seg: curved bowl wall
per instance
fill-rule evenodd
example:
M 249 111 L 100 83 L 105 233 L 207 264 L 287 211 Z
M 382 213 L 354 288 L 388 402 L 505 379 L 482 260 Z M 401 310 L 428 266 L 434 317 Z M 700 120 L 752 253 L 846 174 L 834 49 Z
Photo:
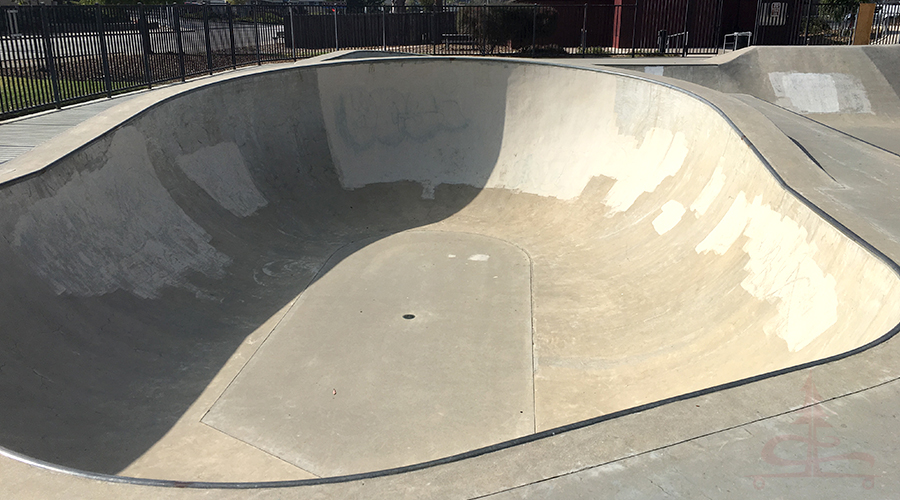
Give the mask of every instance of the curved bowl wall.
M 37 173 L 0 185 L 0 306 L 4 320 L 0 359 L 0 445 L 40 459 L 85 470 L 116 474 L 148 456 L 177 427 L 226 363 L 255 331 L 273 332 L 245 371 L 218 389 L 224 406 L 203 408 L 206 424 L 319 475 L 359 472 L 428 460 L 845 352 L 886 334 L 899 320 L 897 273 L 786 191 L 730 123 L 710 105 L 683 91 L 629 76 L 525 63 L 451 59 L 409 59 L 290 68 L 205 85 L 161 102 Z M 457 403 L 406 424 L 430 429 L 405 452 L 377 457 L 342 465 L 353 446 L 385 428 L 362 429 L 339 453 L 293 453 L 286 444 L 254 428 L 241 398 L 289 384 L 316 387 L 330 398 L 344 395 L 323 375 L 266 371 L 266 357 L 295 351 L 264 346 L 305 335 L 318 340 L 295 354 L 308 366 L 312 357 L 339 366 L 349 358 L 375 381 L 365 390 L 394 395 L 390 399 L 358 397 L 342 408 L 367 422 L 439 399 Z M 379 346 L 359 347 L 400 327 L 374 316 L 349 328 L 348 312 L 324 307 L 351 300 L 351 289 L 380 259 L 400 264 L 378 272 L 400 274 L 455 256 L 442 245 L 459 244 L 469 266 L 492 261 L 513 280 L 500 287 L 480 286 L 465 294 L 491 302 L 478 312 L 495 322 L 466 324 L 467 301 L 443 310 L 456 288 L 418 286 L 434 274 L 412 281 L 381 281 L 375 297 L 420 296 L 415 316 L 462 350 L 450 368 L 457 392 L 414 383 L 438 363 L 415 364 L 433 345 L 411 348 L 386 364 L 367 364 Z M 497 424 L 467 441 L 427 443 L 436 428 L 464 436 L 488 415 Z M 304 419 L 359 427 L 359 422 L 318 412 L 311 395 Z M 412 302 L 383 300 L 378 308 L 398 318 Z M 497 344 L 463 348 L 509 324 Z M 412 382 L 377 374 L 403 368 Z M 492 399 L 509 405 L 495 413 L 482 407 Z M 177 455 L 196 454 L 185 437 Z M 409 390 L 376 388 L 390 380 Z M 483 242 L 497 253 L 475 251 Z M 347 388 L 362 380 L 343 378 Z

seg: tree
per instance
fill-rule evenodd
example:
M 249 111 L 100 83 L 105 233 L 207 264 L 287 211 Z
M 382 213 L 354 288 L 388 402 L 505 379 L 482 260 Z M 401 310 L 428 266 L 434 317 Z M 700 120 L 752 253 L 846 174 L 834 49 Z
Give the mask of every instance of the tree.
M 520 48 L 530 45 L 533 41 L 552 35 L 556 30 L 558 18 L 558 11 L 551 7 L 512 4 L 487 8 L 461 10 L 457 15 L 457 28 L 459 32 L 471 35 L 479 45 L 484 53 L 493 52 L 495 47 L 508 45 L 513 48 Z
M 862 3 L 861 0 L 822 0 L 819 5 L 820 13 L 831 18 L 836 21 L 840 21 L 849 17 L 852 19 L 857 13 L 859 4 Z
M 383 4 L 383 0 L 346 0 L 347 9 L 348 13 L 361 13 L 365 11 L 369 7 L 381 7 Z

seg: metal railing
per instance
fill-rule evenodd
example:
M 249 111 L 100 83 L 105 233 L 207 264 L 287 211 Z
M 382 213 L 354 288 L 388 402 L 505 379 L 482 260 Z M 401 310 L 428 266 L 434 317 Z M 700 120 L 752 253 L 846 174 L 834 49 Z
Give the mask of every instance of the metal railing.
M 748 32 L 737 32 L 725 34 L 723 38 L 722 51 L 723 53 L 730 49 L 732 51 L 749 46 L 752 38 L 752 32 L 746 31 Z
M 486 5 L 448 5 L 438 12 L 418 6 L 348 7 L 344 5 L 298 5 L 294 4 L 81 6 L 77 5 L 0 7 L 0 119 L 196 76 L 271 61 L 289 61 L 343 49 L 389 50 L 423 54 L 452 55 L 580 56 L 657 54 L 658 49 L 657 30 L 682 33 L 681 53 L 716 53 L 722 0 L 627 0 L 615 5 L 552 5 L 526 4 Z

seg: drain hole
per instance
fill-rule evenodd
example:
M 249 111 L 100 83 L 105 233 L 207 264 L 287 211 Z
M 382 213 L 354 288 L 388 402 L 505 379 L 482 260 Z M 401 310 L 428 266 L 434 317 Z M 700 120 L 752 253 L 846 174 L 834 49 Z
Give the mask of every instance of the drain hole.
M 415 318 L 415 315 L 411 314 L 404 314 L 402 317 L 405 319 L 410 320 Z

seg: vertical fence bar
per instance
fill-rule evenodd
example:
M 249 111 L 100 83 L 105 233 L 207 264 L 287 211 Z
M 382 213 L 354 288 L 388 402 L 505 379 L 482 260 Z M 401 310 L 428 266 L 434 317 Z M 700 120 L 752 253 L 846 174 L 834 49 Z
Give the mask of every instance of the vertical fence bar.
M 381 11 L 382 29 L 382 50 L 386 51 L 386 12 L 383 6 Z
M 532 28 L 531 53 L 531 57 L 534 58 L 536 53 L 535 49 L 536 39 L 536 33 L 537 21 L 536 23 L 538 7 L 536 3 L 533 6 L 533 19 Z
M 12 92 L 0 93 L 0 117 L 6 113 L 15 109 L 13 102 L 13 98 L 15 95 L 12 84 L 13 83 L 11 77 L 7 75 L 6 61 L 8 56 L 8 49 L 6 41 L 0 37 L 0 71 L 0 86 L 11 90 Z M 13 37 L 13 31 L 10 26 L 9 31 L 10 45 Z M 4 15 L 9 15 L 6 10 L 0 9 Z
M 205 46 L 206 50 L 207 68 L 210 75 L 212 75 L 214 70 L 212 56 L 212 50 L 210 36 L 209 13 L 208 4 L 203 4 L 202 8 L 202 12 L 204 28 Z
M 335 48 L 335 50 L 339 50 L 338 30 L 338 26 L 337 15 L 336 7 L 332 7 L 332 8 L 334 23 Z
M 66 42 L 68 46 L 64 53 L 71 69 L 67 78 L 63 75 L 63 79 L 69 80 L 69 85 L 70 89 L 68 99 L 89 95 L 91 91 L 84 77 L 85 65 L 78 62 L 80 48 L 77 45 L 89 46 L 89 42 L 84 34 L 78 30 L 83 30 L 84 16 L 84 11 L 82 6 L 66 6 L 66 10 L 62 11 L 64 19 L 68 17 L 68 25 L 64 27 L 63 34 L 63 38 Z M 76 39 L 82 43 L 76 44 Z
M 632 58 L 636 57 L 636 41 L 637 23 L 638 25 L 637 17 L 638 19 L 639 2 L 636 0 L 634 5 L 633 12 L 633 19 L 631 49 L 631 56 Z
M 14 91 L 12 96 L 9 100 L 10 104 L 10 111 L 21 109 L 28 107 L 31 85 L 25 85 L 23 80 L 14 77 L 10 77 L 10 81 L 13 86 Z M 8 45 L 4 51 L 9 54 L 10 61 L 21 62 L 21 52 L 24 48 L 24 42 L 23 37 L 11 38 L 10 37 Z M 33 18 L 33 9 L 23 9 L 19 11 L 29 18 Z M 13 62 L 10 62 L 10 69 L 18 65 Z
M 684 38 L 682 50 L 682 57 L 684 57 L 688 54 L 689 36 L 689 28 L 692 0 L 687 0 L 686 4 L 685 15 L 683 30 L 683 34 Z
M 717 15 L 716 26 L 715 34 L 713 40 L 713 44 L 716 48 L 718 45 L 718 40 L 723 38 L 724 34 L 722 28 L 723 21 L 724 3 L 725 0 L 719 0 L 719 7 Z
M 226 14 L 229 34 L 230 52 L 231 61 L 233 70 L 237 68 L 236 59 L 235 37 L 234 30 L 233 9 L 231 4 L 226 4 Z
M 258 14 L 258 3 L 254 3 L 251 7 L 251 12 L 253 20 L 254 33 L 255 43 L 255 51 L 256 61 L 257 65 L 261 65 L 260 35 L 259 31 Z
M 143 5 L 139 4 L 138 7 L 139 25 L 139 29 L 141 37 L 142 55 L 145 82 L 149 88 L 151 86 L 151 74 L 149 56 L 152 51 L 149 29 Z
M 53 78 L 46 85 L 42 82 L 39 86 L 36 80 L 32 80 L 27 83 L 23 83 L 29 90 L 31 97 L 31 101 L 37 104 L 54 103 Z M 49 41 L 42 36 L 40 39 L 36 37 L 30 40 L 31 44 L 23 44 L 30 45 L 32 50 L 38 53 L 42 50 L 46 58 L 48 53 L 43 46 Z M 40 18 L 42 6 L 37 8 L 36 14 L 37 18 L 34 22 L 43 23 Z M 46 33 L 45 36 L 49 36 L 49 27 L 45 28 L 43 26 L 41 33 Z M 47 68 L 48 74 L 51 68 L 48 64 Z M 50 61 L 52 61 L 52 51 L 49 53 L 51 57 Z M 39 76 L 33 72 L 32 76 Z
M 805 3 L 807 4 L 806 15 L 806 19 L 804 33 L 804 45 L 809 45 L 809 32 L 811 13 L 812 0 L 809 0 Z
M 588 4 L 585 3 L 583 6 L 583 20 L 581 32 L 581 53 L 582 57 L 586 57 L 586 44 L 587 28 L 587 24 Z
M 290 27 L 291 39 L 291 56 L 294 61 L 298 60 L 297 59 L 296 54 L 295 32 L 294 15 L 294 8 L 292 5 L 288 5 L 288 10 Z
M 7 44 L 2 32 L 0 32 L 0 87 L 8 89 L 12 89 L 12 83 L 11 79 L 7 74 L 5 61 L 8 59 L 8 49 Z M 14 95 L 13 92 L 0 93 L 0 116 L 3 116 L 5 113 L 14 109 L 11 97 Z M 7 23 L 14 17 L 4 8 L 0 8 L 0 13 L 7 18 Z M 11 24 L 7 28 L 9 39 L 11 45 L 15 32 Z
M 67 28 L 65 25 L 65 17 L 61 15 L 59 10 L 51 6 L 48 6 L 48 15 L 51 37 L 51 42 L 53 46 L 53 55 L 57 76 L 59 83 L 62 103 L 66 101 L 67 95 L 72 93 L 74 80 L 68 77 L 67 65 L 69 66 L 66 56 L 67 52 L 67 38 L 65 35 Z
M 49 11 L 50 31 L 57 35 L 51 39 L 53 44 L 55 64 L 59 82 L 62 102 L 64 102 L 72 95 L 78 93 L 77 84 L 77 78 L 73 78 L 74 75 L 70 75 L 69 66 L 71 66 L 68 54 L 71 52 L 68 46 L 69 36 L 66 35 L 69 31 L 66 20 L 65 11 L 61 12 L 59 8 L 50 7 Z
M 753 35 L 753 39 L 752 44 L 757 46 L 759 43 L 759 36 L 760 26 L 759 24 L 762 11 L 762 3 L 760 2 L 757 7 L 756 15 L 754 23 Z
M 29 78 L 28 80 L 20 81 L 21 89 L 23 93 L 22 102 L 26 106 L 32 103 L 44 103 L 40 101 L 52 102 L 52 82 L 48 85 L 40 84 L 39 86 L 36 79 Z M 24 57 L 29 49 L 37 53 L 42 50 L 44 42 L 43 37 L 40 38 L 36 37 L 28 37 L 24 39 L 20 39 L 19 50 L 20 57 Z M 40 15 L 39 7 L 29 9 L 32 23 L 40 23 L 40 18 L 35 19 L 35 17 Z M 33 72 L 31 74 L 35 76 Z
M 45 5 L 41 5 L 39 8 L 43 34 L 44 55 L 46 65 L 51 78 L 51 85 L 53 101 L 58 109 L 61 105 L 61 100 L 60 85 L 53 54 L 50 28 L 47 10 L 49 8 Z
M 95 4 L 95 11 L 96 23 L 100 46 L 102 67 L 105 90 L 108 98 L 112 96 L 112 90 L 110 69 L 108 49 L 105 33 L 105 30 L 102 13 L 102 8 L 99 4 Z
M 860 9 L 857 3 L 856 9 L 856 13 L 854 17 L 853 27 L 848 38 L 847 45 L 853 45 L 853 41 L 854 41 L 857 28 L 859 19 L 859 11 Z
M 177 5 L 173 7 L 174 24 L 174 28 L 176 39 L 176 47 L 180 79 L 183 83 L 186 77 L 185 64 L 185 56 L 182 38 L 182 33 L 180 20 L 183 9 L 182 6 Z

